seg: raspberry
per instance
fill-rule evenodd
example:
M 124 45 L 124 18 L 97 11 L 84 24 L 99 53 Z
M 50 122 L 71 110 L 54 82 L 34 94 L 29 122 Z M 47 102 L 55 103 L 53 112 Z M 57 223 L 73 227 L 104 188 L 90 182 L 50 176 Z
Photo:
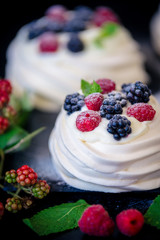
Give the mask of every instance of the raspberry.
M 142 213 L 135 209 L 127 209 L 129 210 L 125 210 L 118 214 L 116 218 L 116 222 L 117 226 L 121 233 L 127 236 L 133 236 L 137 234 L 142 228 L 144 223 L 144 218 L 142 214 Z
M 100 107 L 102 104 L 104 98 L 102 94 L 98 93 L 93 93 L 89 95 L 85 98 L 85 103 L 88 109 L 90 110 L 99 111 Z
M 0 109 L 4 108 L 8 103 L 9 101 L 9 96 L 7 92 L 0 92 Z
M 95 81 L 97 82 L 95 83 L 99 84 L 102 90 L 102 92 L 100 93 L 104 94 L 108 93 L 114 90 L 115 90 L 116 84 L 114 83 L 115 82 L 109 79 L 99 79 Z
M 87 208 L 82 215 L 82 216 L 78 222 L 78 224 L 80 228 L 81 231 L 89 235 L 94 236 L 109 236 L 113 233 L 114 229 L 114 223 L 112 219 L 109 216 L 108 212 L 104 209 L 102 205 L 98 204 L 97 205 L 93 205 Z
M 4 213 L 4 207 L 2 202 L 0 202 L 0 221 Z
M 66 9 L 63 5 L 54 5 L 50 7 L 46 10 L 45 15 L 49 18 L 55 21 L 64 22 L 66 19 L 65 15 Z
M 151 105 L 150 105 L 146 103 L 137 103 L 132 105 L 127 108 L 127 114 L 129 117 L 133 117 L 137 119 L 137 120 L 141 122 L 145 121 L 149 121 L 153 120 L 154 117 L 156 112 Z
M 127 135 L 131 133 L 131 126 L 130 128 L 131 123 L 126 117 L 118 115 L 114 115 L 114 116 L 109 122 L 107 128 L 107 130 L 111 135 L 112 133 L 115 140 L 119 140 L 123 137 L 129 136 Z
M 66 96 L 64 103 L 64 108 L 67 112 L 68 116 L 69 115 L 76 111 L 80 111 L 82 107 L 83 107 L 85 103 L 84 102 L 84 95 L 80 95 L 79 93 L 72 93 L 74 94 L 70 94 Z
M 95 14 L 93 18 L 93 22 L 96 26 L 101 27 L 104 23 L 111 22 L 119 22 L 118 18 L 112 10 L 106 7 L 101 6 L 103 7 L 98 7 L 96 10 Z
M 17 179 L 16 181 L 17 175 L 16 170 L 12 169 L 12 170 L 6 172 L 5 175 L 5 181 L 7 181 L 9 183 L 16 183 Z
M 84 49 L 84 45 L 82 41 L 78 36 L 77 34 L 72 34 L 67 44 L 67 47 L 70 51 L 75 53 L 78 52 L 82 51 Z
M 12 87 L 10 82 L 9 81 L 9 80 L 4 79 L 0 79 L 0 92 L 6 92 L 7 94 L 11 94 L 12 90 Z
M 85 111 L 78 115 L 77 119 L 76 120 L 76 126 L 80 131 L 85 132 L 91 131 L 95 129 L 97 126 L 98 128 L 99 123 L 101 122 L 101 118 L 99 114 L 97 112 L 90 110 L 86 111 Z
M 0 134 L 2 134 L 7 130 L 9 126 L 9 122 L 8 119 L 1 116 L 0 117 Z
M 58 43 L 57 39 L 53 33 L 51 33 L 47 32 L 47 33 L 42 34 L 39 39 L 39 48 L 40 52 L 56 52 L 58 48 Z
M 40 180 L 33 186 L 32 190 L 33 196 L 40 199 L 44 198 L 50 191 L 50 187 L 45 180 Z
M 9 211 L 13 213 L 15 213 L 21 210 L 22 209 L 22 205 L 21 200 L 15 197 L 11 198 L 8 198 L 5 205 L 5 208 Z
M 17 170 L 17 181 L 20 185 L 25 186 L 29 186 L 34 185 L 37 181 L 37 177 L 38 177 L 36 172 L 34 172 L 34 170 L 27 165 L 23 165 L 22 167 Z

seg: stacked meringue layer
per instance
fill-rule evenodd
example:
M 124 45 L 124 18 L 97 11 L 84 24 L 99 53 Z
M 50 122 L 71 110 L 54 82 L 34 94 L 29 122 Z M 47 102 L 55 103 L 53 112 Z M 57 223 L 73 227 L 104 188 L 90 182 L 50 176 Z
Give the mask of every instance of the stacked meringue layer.
M 152 121 L 148 121 L 140 122 L 133 117 L 126 117 L 131 121 L 132 133 L 120 141 L 116 141 L 106 130 L 106 126 L 109 120 L 103 119 L 97 128 L 90 132 L 80 132 L 76 127 L 76 119 L 79 114 L 86 109 L 86 105 L 79 111 L 68 116 L 65 110 L 62 109 L 59 115 L 54 128 L 50 136 L 49 143 L 49 147 L 54 164 L 59 174 L 65 182 L 74 187 L 79 189 L 92 191 L 113 192 L 113 193 L 120 192 L 134 191 L 154 189 L 160 187 L 160 137 L 159 133 L 160 127 L 159 123 L 160 115 L 159 105 L 155 98 L 151 95 L 149 103 L 156 111 L 156 115 Z M 122 114 L 126 116 L 126 109 L 125 107 Z

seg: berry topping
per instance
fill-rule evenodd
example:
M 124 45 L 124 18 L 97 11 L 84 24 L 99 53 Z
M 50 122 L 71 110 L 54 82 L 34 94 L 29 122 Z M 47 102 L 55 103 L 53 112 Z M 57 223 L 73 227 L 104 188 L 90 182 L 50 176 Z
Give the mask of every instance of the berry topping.
M 77 6 L 75 9 L 75 14 L 74 18 L 76 18 L 86 21 L 90 20 L 92 18 L 93 12 L 94 11 L 90 10 L 92 9 L 86 6 Z
M 100 93 L 93 93 L 89 95 L 85 98 L 85 103 L 86 105 L 89 110 L 99 111 L 100 107 L 102 104 L 104 98 L 102 94 Z
M 116 218 L 116 222 L 117 226 L 121 233 L 127 236 L 132 237 L 130 236 L 134 236 L 142 229 L 144 222 L 144 218 L 142 214 L 142 213 L 135 209 L 127 209 L 129 210 L 125 210 L 118 214 Z
M 33 186 L 32 190 L 33 196 L 39 199 L 41 199 L 45 197 L 50 191 L 50 187 L 45 180 L 40 180 Z
M 70 51 L 75 53 L 78 52 L 82 51 L 84 49 L 84 45 L 82 41 L 78 36 L 77 34 L 72 34 L 67 44 L 67 47 Z
M 37 177 L 38 177 L 36 172 L 34 172 L 34 170 L 27 165 L 24 165 L 18 169 L 17 172 L 17 181 L 20 185 L 25 186 L 29 186 L 34 185 L 37 181 Z
M 78 226 L 79 225 L 81 231 L 87 234 L 92 236 L 96 236 L 100 237 L 101 236 L 106 237 L 104 236 L 109 236 L 113 233 L 115 224 L 114 223 L 114 222 L 110 217 L 108 213 L 103 207 L 102 205 L 98 204 L 96 205 L 92 205 L 86 209 L 82 215 L 82 216 L 78 222 Z
M 15 197 L 11 198 L 8 198 L 6 202 L 5 208 L 9 211 L 13 213 L 15 213 L 22 209 L 22 205 L 21 200 Z
M 85 111 L 78 115 L 77 119 L 76 120 L 76 126 L 78 129 L 79 130 L 83 132 L 86 132 L 94 130 L 98 126 L 101 121 L 101 117 L 100 116 L 97 112 L 90 110 L 86 111 Z
M 149 96 L 151 95 L 151 91 L 148 87 L 147 85 L 143 84 L 143 83 L 138 81 L 138 82 L 131 84 L 123 84 L 122 87 L 122 91 L 126 93 L 126 96 L 127 98 L 130 102 L 132 104 L 136 103 L 141 102 L 147 103 L 149 100 Z
M 16 170 L 12 169 L 12 170 L 6 172 L 5 175 L 5 180 L 9 183 L 16 183 L 17 179 L 16 181 L 17 175 Z
M 66 8 L 62 5 L 56 5 L 49 7 L 46 11 L 45 15 L 49 18 L 55 21 L 64 22 L 66 19 L 65 15 L 66 11 Z
M 44 33 L 39 39 L 39 48 L 40 52 L 53 52 L 57 51 L 58 47 L 58 43 L 57 39 L 54 34 L 47 32 L 49 33 Z
M 1 116 L 0 117 L 0 134 L 2 134 L 7 130 L 9 126 L 9 122 L 8 119 Z
M 84 95 L 80 95 L 79 93 L 75 93 L 71 95 L 67 95 L 64 102 L 64 108 L 67 112 L 68 116 L 69 115 L 74 112 L 76 111 L 80 111 L 82 107 L 83 107 L 85 103 L 84 102 Z
M 111 22 L 119 22 L 118 18 L 112 10 L 106 7 L 101 6 L 103 7 L 98 7 L 93 18 L 93 22 L 96 26 L 101 27 L 104 23 Z
M 137 119 L 137 120 L 141 122 L 145 121 L 149 121 L 153 120 L 154 117 L 156 112 L 151 105 L 150 105 L 146 103 L 137 103 L 133 105 L 132 105 L 127 108 L 127 114 L 129 117 L 133 117 Z
M 109 93 L 107 97 L 105 98 L 101 107 L 100 108 L 100 113 L 101 117 L 104 117 L 109 120 L 116 114 L 121 114 L 123 111 L 122 107 L 126 106 L 127 102 L 125 96 L 122 96 L 124 95 L 118 92 L 111 92 L 113 93 Z
M 12 90 L 12 88 L 11 84 L 8 80 L 4 79 L 0 79 L 0 92 L 3 92 L 4 94 L 4 92 L 8 94 L 11 94 Z
M 131 132 L 131 123 L 126 117 L 118 115 L 114 115 L 114 116 L 109 122 L 107 126 L 107 130 L 111 135 L 112 133 L 115 140 L 119 140 L 124 137 L 127 137 Z
M 82 31 L 86 29 L 86 25 L 84 21 L 81 19 L 76 18 L 75 20 L 74 18 L 70 20 L 65 23 L 64 28 L 64 32 L 78 32 Z
M 4 207 L 2 202 L 0 202 L 0 221 L 4 213 Z
M 116 85 L 112 80 L 108 79 L 99 79 L 95 81 L 97 82 L 95 83 L 99 84 L 102 90 L 102 94 L 105 94 L 110 92 L 114 90 L 115 90 Z

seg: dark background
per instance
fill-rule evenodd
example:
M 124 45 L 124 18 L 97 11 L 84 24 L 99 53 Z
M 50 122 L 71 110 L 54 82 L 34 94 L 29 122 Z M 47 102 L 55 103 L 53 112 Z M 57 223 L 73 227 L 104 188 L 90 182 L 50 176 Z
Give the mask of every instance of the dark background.
M 78 5 L 87 5 L 93 8 L 99 5 L 105 5 L 112 8 L 119 16 L 123 25 L 129 29 L 136 40 L 141 44 L 147 43 L 148 48 L 150 41 L 150 37 L 149 26 L 151 18 L 158 8 L 159 0 L 147 1 L 127 0 L 89 1 L 51 1 L 45 0 L 41 2 L 39 1 L 11 1 L 0 2 L 0 76 L 3 77 L 5 73 L 4 71 L 6 60 L 5 55 L 7 47 L 11 40 L 13 39 L 20 27 L 35 19 L 40 18 L 48 7 L 54 4 L 62 4 L 71 9 Z M 51 194 L 43 200 L 37 201 L 31 209 L 15 214 L 5 212 L 3 219 L 0 223 L 0 239 L 42 239 L 49 240 L 53 239 L 62 240 L 86 240 L 101 239 L 87 236 L 82 233 L 77 229 L 58 234 L 52 234 L 46 237 L 39 238 L 35 233 L 22 223 L 22 218 L 30 217 L 35 213 L 47 207 L 66 202 L 75 201 L 81 198 L 86 200 L 88 203 L 93 204 L 99 203 L 106 207 L 112 217 L 115 218 L 116 214 L 122 210 L 128 208 L 138 208 L 143 214 L 147 210 L 153 199 L 159 194 L 160 190 L 141 192 L 135 192 L 120 194 L 110 194 L 78 191 L 74 191 L 71 189 L 61 187 L 51 182 L 52 190 Z M 49 183 L 50 177 L 52 173 L 52 165 L 48 148 L 48 141 L 49 135 L 54 125 L 57 114 L 42 113 L 38 111 L 33 111 L 26 126 L 28 131 L 30 132 L 42 126 L 47 126 L 46 130 L 43 134 L 33 140 L 31 146 L 25 151 L 10 155 L 5 162 L 4 171 L 14 168 L 16 169 L 24 164 L 27 164 L 31 167 L 42 177 Z M 145 225 L 142 231 L 137 236 L 132 238 L 133 240 L 137 239 L 144 240 L 159 240 L 160 232 L 152 227 Z M 114 234 L 110 239 L 130 239 L 120 234 L 116 229 Z M 0 199 L 4 204 L 8 195 L 0 190 Z M 149 55 L 148 63 L 150 64 L 152 61 L 151 55 Z M 152 62 L 152 70 L 154 69 L 153 64 Z M 152 78 L 154 75 L 152 71 Z

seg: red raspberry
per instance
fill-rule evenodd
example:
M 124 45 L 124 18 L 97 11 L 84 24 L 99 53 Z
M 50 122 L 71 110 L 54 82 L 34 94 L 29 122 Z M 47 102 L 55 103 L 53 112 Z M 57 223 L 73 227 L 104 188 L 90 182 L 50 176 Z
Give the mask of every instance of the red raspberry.
M 1 219 L 4 213 L 4 207 L 2 202 L 0 202 L 0 219 Z
M 96 83 L 99 84 L 102 90 L 102 92 L 100 93 L 104 94 L 108 93 L 114 90 L 115 90 L 116 86 L 115 82 L 109 79 L 100 79 L 96 80 Z
M 98 93 L 93 93 L 89 95 L 85 98 L 85 103 L 88 109 L 90 110 L 99 111 L 100 107 L 102 104 L 104 98 L 102 94 Z
M 17 181 L 20 185 L 25 186 L 29 186 L 34 185 L 37 181 L 37 177 L 38 177 L 36 172 L 34 172 L 34 170 L 27 165 L 23 165 L 22 167 L 17 170 Z
M 137 120 L 141 122 L 145 121 L 149 121 L 153 120 L 154 117 L 156 112 L 151 105 L 150 105 L 146 103 L 136 103 L 132 105 L 127 108 L 127 114 L 129 117 L 133 117 L 137 119 Z
M 2 134 L 7 130 L 9 126 L 9 122 L 8 119 L 1 116 L 0 117 L 0 134 Z
M 50 32 L 46 33 L 45 33 L 40 36 L 39 41 L 39 48 L 40 52 L 53 52 L 57 51 L 58 47 L 58 43 L 57 39 L 53 33 L 48 33 Z
M 4 92 L 1 92 L 0 90 L 0 109 L 1 109 L 7 105 L 9 101 L 9 97 L 8 93 Z
M 66 11 L 66 8 L 64 6 L 60 5 L 56 5 L 49 7 L 46 12 L 45 15 L 49 18 L 55 21 L 64 22 L 66 19 L 66 13 L 65 15 Z
M 127 236 L 133 236 L 137 234 L 142 228 L 144 223 L 144 218 L 142 214 L 142 213 L 135 209 L 127 209 L 129 210 L 125 210 L 118 214 L 116 218 L 116 222 L 117 226 L 121 233 Z
M 78 224 L 80 228 L 81 231 L 89 235 L 94 236 L 109 236 L 113 233 L 114 229 L 114 225 L 115 225 L 113 221 L 109 216 L 108 212 L 104 209 L 102 205 L 98 204 L 97 205 L 93 205 L 87 208 L 82 215 L 82 216 L 78 222 Z
M 5 79 L 0 79 L 0 92 L 6 92 L 7 94 L 11 94 L 12 90 L 12 87 L 9 81 Z
M 112 10 L 106 7 L 98 7 L 93 18 L 93 22 L 96 26 L 101 27 L 104 23 L 111 22 L 119 22 L 118 18 Z
M 80 131 L 85 132 L 91 131 L 95 129 L 99 124 L 101 120 L 101 119 L 100 115 L 97 112 L 90 110 L 86 111 L 85 111 L 78 115 L 76 121 L 76 126 Z

